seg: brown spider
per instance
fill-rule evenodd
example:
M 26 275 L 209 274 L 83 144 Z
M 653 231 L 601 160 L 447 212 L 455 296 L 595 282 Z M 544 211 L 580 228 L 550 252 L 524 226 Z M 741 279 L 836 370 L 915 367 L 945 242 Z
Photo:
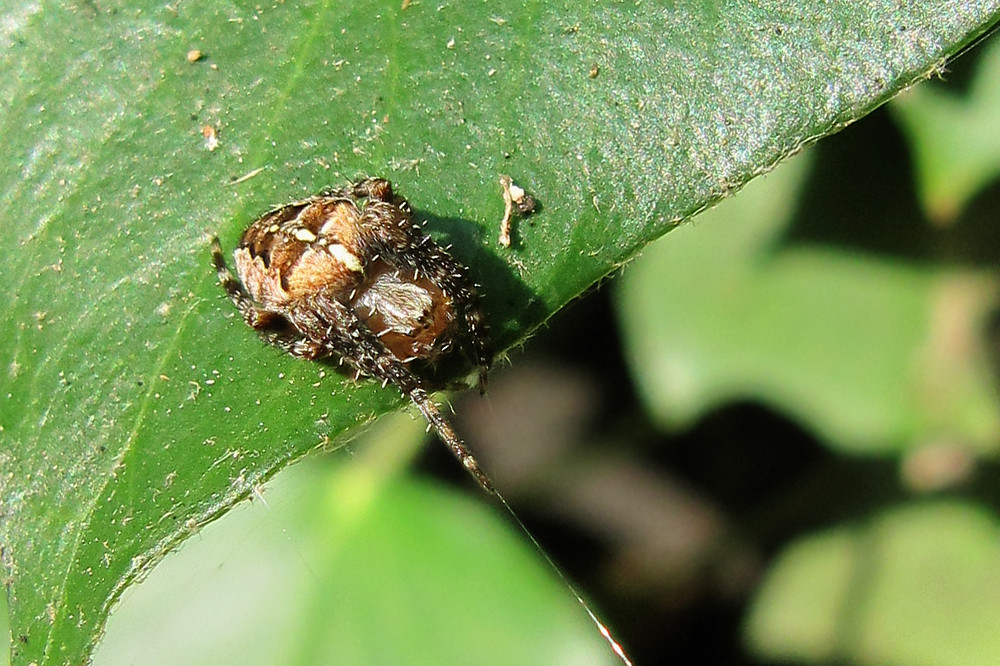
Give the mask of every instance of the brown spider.
M 394 385 L 408 396 L 462 464 L 488 493 L 495 494 L 495 488 L 428 394 L 434 383 L 430 378 L 437 363 L 457 351 L 477 365 L 480 391 L 484 391 L 492 358 L 476 292 L 465 268 L 413 223 L 408 202 L 393 193 L 391 182 L 380 178 L 371 178 L 276 208 L 256 219 L 244 232 L 234 255 L 238 280 L 228 271 L 218 239 L 212 236 L 212 258 L 220 282 L 245 321 L 265 340 L 294 356 L 311 360 L 334 357 L 354 368 L 356 379 L 366 375 Z

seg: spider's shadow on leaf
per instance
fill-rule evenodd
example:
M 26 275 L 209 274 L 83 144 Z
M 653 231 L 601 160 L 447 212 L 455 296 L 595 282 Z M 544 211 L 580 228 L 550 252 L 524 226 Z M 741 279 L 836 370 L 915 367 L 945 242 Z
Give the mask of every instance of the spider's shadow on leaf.
M 509 347 L 518 341 L 518 333 L 530 328 L 546 319 L 548 311 L 539 295 L 528 287 L 501 255 L 501 248 L 494 252 L 483 250 L 475 236 L 479 227 L 471 221 L 460 218 L 438 216 L 421 209 L 414 209 L 414 219 L 426 221 L 425 230 L 436 232 L 442 244 L 455 246 L 451 252 L 456 259 L 468 267 L 472 277 L 477 284 L 482 301 L 482 306 L 495 350 L 500 351 Z

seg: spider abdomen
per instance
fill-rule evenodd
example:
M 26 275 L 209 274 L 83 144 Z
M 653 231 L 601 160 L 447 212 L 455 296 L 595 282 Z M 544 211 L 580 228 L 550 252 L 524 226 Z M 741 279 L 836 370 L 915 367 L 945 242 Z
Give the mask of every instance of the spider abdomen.
M 382 262 L 377 262 L 372 275 L 367 275 L 365 282 L 350 303 L 358 316 L 394 356 L 403 361 L 419 359 L 430 362 L 449 348 L 455 316 L 452 300 L 440 287 L 426 278 L 419 277 L 412 271 L 396 269 Z

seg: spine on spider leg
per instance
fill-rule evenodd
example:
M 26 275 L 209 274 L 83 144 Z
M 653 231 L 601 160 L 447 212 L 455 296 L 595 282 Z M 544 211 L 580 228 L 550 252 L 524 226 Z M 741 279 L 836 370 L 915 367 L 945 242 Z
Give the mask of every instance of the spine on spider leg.
M 212 262 L 217 274 L 218 280 L 226 292 L 227 296 L 243 317 L 246 322 L 253 327 L 257 329 L 256 322 L 262 321 L 261 314 L 254 306 L 250 297 L 246 292 L 241 282 L 231 274 L 226 264 L 221 245 L 217 236 L 208 234 L 211 250 Z M 277 344 L 271 338 L 266 338 L 270 342 Z
M 242 287 L 230 272 L 226 264 L 218 237 L 213 235 L 209 236 L 211 250 L 212 262 L 217 274 L 218 279 L 220 283 L 226 291 L 228 296 L 233 303 L 240 307 L 240 300 L 239 296 L 242 291 Z
M 424 417 L 463 466 L 476 480 L 486 493 L 493 495 L 497 494 L 491 480 L 481 468 L 472 454 L 456 433 L 450 423 L 441 414 L 436 403 L 431 399 L 423 389 L 415 388 L 409 392 L 409 396 L 412 401 L 419 409 Z

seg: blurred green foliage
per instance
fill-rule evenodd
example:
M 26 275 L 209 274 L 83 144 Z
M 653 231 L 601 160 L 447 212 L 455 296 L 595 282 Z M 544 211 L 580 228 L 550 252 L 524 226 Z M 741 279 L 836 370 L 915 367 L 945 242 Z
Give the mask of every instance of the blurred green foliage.
M 889 105 L 900 135 L 886 121 L 857 128 L 852 152 L 810 150 L 747 187 L 744 192 L 648 249 L 618 283 L 620 319 L 636 384 L 651 416 L 666 430 L 684 430 L 733 399 L 757 401 L 790 418 L 838 455 L 895 457 L 899 466 L 899 487 L 838 515 L 783 543 L 751 605 L 745 623 L 746 645 L 762 662 L 974 665 L 1000 661 L 1000 520 L 997 512 L 995 459 L 1000 441 L 995 317 L 1000 303 L 1000 228 L 997 223 L 1000 136 L 994 132 L 999 108 L 992 82 L 1000 73 L 1000 42 L 993 40 L 977 58 L 962 62 L 959 83 L 920 85 Z M 885 149 L 895 141 L 912 154 L 912 172 L 907 171 L 904 153 Z M 869 206 L 872 190 L 884 203 Z

